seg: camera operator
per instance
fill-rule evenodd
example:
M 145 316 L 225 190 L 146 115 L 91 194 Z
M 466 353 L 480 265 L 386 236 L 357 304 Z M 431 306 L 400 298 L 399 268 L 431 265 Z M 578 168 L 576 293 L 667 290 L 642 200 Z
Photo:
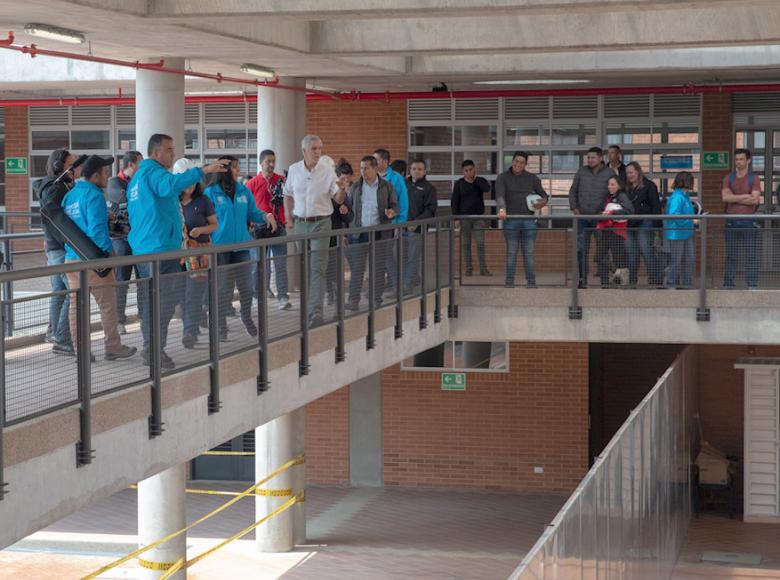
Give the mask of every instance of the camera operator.
M 142 154 L 137 151 L 127 151 L 122 158 L 122 168 L 116 176 L 109 179 L 105 192 L 105 197 L 110 219 L 109 227 L 114 253 L 118 256 L 133 255 L 127 237 L 130 229 L 126 194 L 128 185 L 143 158 Z M 126 305 L 128 289 L 128 284 L 118 284 L 116 288 L 116 295 L 118 326 L 119 334 L 126 335 Z M 137 280 L 140 276 L 136 266 L 122 266 L 114 269 L 116 281 L 121 282 L 130 280 L 134 270 Z
M 253 233 L 255 238 L 276 237 L 286 236 L 283 187 L 284 177 L 274 172 L 275 166 L 275 152 L 267 149 L 261 152 L 259 158 L 260 172 L 246 184 L 253 196 L 256 204 L 260 211 L 274 214 L 278 228 L 274 231 L 266 225 L 255 229 Z M 272 260 L 276 277 L 276 295 L 280 310 L 286 310 L 291 308 L 288 295 L 288 280 L 286 264 L 287 248 L 286 242 L 267 247 L 267 257 L 273 256 L 273 260 L 267 259 L 266 264 L 266 280 L 269 297 L 274 297 L 271 291 L 270 276 L 270 264 Z M 255 287 L 255 295 L 264 290 Z

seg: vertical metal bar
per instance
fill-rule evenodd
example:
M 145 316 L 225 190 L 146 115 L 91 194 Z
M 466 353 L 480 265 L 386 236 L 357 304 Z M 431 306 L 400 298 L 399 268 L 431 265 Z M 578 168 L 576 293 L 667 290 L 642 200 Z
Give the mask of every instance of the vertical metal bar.
M 404 272 L 403 263 L 403 242 L 405 227 L 401 225 L 398 229 L 394 230 L 396 235 L 396 298 L 395 319 L 394 338 L 399 340 L 403 335 L 403 290 L 404 286 L 403 279 Z
M 699 295 L 699 305 L 696 312 L 696 321 L 710 321 L 710 311 L 707 306 L 706 295 L 707 259 L 708 220 L 707 216 L 701 216 L 700 241 L 701 246 L 700 255 L 700 272 Z
M 336 307 L 337 313 L 336 342 L 335 359 L 336 363 L 345 361 L 345 337 L 344 326 L 345 310 L 344 263 L 344 246 L 345 236 L 340 235 L 335 237 L 337 241 L 336 248 L 337 255 L 336 278 Z
M 220 394 L 220 363 L 219 330 L 220 315 L 219 284 L 218 252 L 214 251 L 210 253 L 209 276 L 208 280 L 209 286 L 209 309 L 208 324 L 209 328 L 210 384 L 210 390 L 207 402 L 208 414 L 218 413 L 221 407 Z
M 6 360 L 5 355 L 5 336 L 0 338 L 0 502 L 7 492 L 6 489 L 7 485 L 4 481 L 3 462 L 3 432 L 5 424 L 5 403 L 6 381 L 5 364 Z M 4 329 L 5 319 L 5 300 L 0 305 L 0 330 Z
M 269 333 L 268 304 L 266 269 L 268 263 L 267 254 L 269 247 L 264 245 L 257 248 L 258 258 L 256 265 L 256 278 L 255 282 L 257 291 L 258 309 L 258 365 L 259 372 L 257 378 L 257 394 L 260 395 L 268 390 L 270 386 L 268 376 L 268 337 Z M 280 259 L 274 253 L 274 260 Z M 286 269 L 286 262 L 284 266 Z
M 13 281 L 8 281 L 3 283 L 3 289 L 6 307 L 5 320 L 7 327 L 6 334 L 7 338 L 13 336 L 14 328 L 14 320 L 13 303 L 9 301 L 13 300 Z M 11 244 L 11 240 L 5 238 L 2 243 L 3 247 L 3 269 L 10 272 L 13 268 L 13 260 Z
M 376 231 L 372 230 L 369 234 L 368 261 L 368 304 L 367 327 L 366 346 L 367 350 L 373 349 L 375 345 L 375 285 L 375 280 L 377 275 L 376 268 Z
M 300 297 L 301 303 L 300 310 L 301 314 L 300 318 L 301 330 L 299 372 L 300 377 L 309 374 L 309 331 L 308 308 L 309 280 L 310 246 L 310 239 L 305 239 L 301 245 L 302 249 L 302 253 L 300 261 Z
M 427 328 L 427 299 L 426 252 L 427 225 L 420 225 L 420 253 L 421 273 L 420 308 L 419 327 L 421 330 Z
M 77 311 L 77 346 L 78 379 L 78 396 L 80 404 L 79 420 L 80 434 L 79 440 L 76 445 L 76 463 L 77 467 L 90 464 L 93 457 L 91 437 L 91 360 L 90 315 L 89 271 L 83 268 L 79 273 L 79 289 L 76 297 L 71 297 L 78 300 Z
M 435 262 L 435 295 L 434 318 L 434 323 L 440 323 L 442 318 L 441 315 L 441 290 L 440 267 L 440 225 L 437 221 L 434 225 L 435 229 L 435 250 L 434 254 Z
M 449 250 L 448 248 L 449 268 L 448 278 L 449 290 L 448 317 L 451 318 L 457 318 L 458 314 L 458 310 L 455 298 L 455 276 L 454 272 L 455 266 L 455 248 L 454 225 L 454 220 L 451 216 L 448 221 L 448 228 Z
M 152 265 L 151 294 L 150 301 L 151 314 L 150 343 L 151 393 L 151 414 L 149 418 L 149 437 L 153 438 L 162 435 L 163 429 L 161 402 L 161 362 L 162 346 L 160 341 L 161 315 L 160 264 L 159 260 L 153 260 Z
M 578 287 L 580 278 L 578 250 L 578 240 L 580 225 L 577 216 L 572 216 L 572 246 L 573 250 L 572 257 L 572 281 L 571 302 L 569 310 L 569 319 L 576 320 L 582 319 L 582 309 L 579 305 L 578 300 Z M 584 256 L 582 261 L 586 261 L 588 257 Z M 584 235 L 589 235 L 586 231 Z

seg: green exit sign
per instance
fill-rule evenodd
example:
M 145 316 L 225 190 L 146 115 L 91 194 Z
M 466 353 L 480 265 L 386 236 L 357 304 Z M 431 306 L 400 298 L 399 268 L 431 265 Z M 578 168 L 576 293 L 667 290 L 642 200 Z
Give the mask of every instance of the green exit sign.
M 706 170 L 723 170 L 730 169 L 730 156 L 728 151 L 711 151 L 702 153 L 702 168 Z
M 7 157 L 5 160 L 6 170 L 6 174 L 13 175 L 27 175 L 27 157 Z
M 441 378 L 441 389 L 449 391 L 466 391 L 466 373 L 442 373 Z

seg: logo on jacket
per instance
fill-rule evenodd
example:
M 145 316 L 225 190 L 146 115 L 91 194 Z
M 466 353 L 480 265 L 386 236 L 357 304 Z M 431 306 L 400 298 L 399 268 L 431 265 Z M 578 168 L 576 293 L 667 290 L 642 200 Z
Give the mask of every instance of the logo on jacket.
M 137 201 L 138 197 L 138 184 L 135 184 L 130 190 L 127 196 L 128 202 L 130 202 Z

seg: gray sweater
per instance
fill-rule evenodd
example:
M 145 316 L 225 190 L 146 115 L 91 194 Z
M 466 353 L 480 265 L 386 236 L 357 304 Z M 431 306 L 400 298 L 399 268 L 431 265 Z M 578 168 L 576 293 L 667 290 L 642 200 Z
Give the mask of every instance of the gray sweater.
M 538 176 L 525 170 L 518 175 L 514 174 L 511 169 L 502 173 L 496 178 L 496 200 L 498 210 L 504 209 L 510 215 L 533 215 L 533 211 L 528 209 L 527 200 L 528 195 L 537 194 L 547 201 L 549 196 L 544 189 Z
M 601 213 L 608 192 L 607 185 L 609 179 L 615 175 L 614 171 L 605 165 L 601 165 L 595 172 L 588 166 L 581 167 L 575 175 L 569 194 L 570 209 L 579 210 L 581 214 L 590 215 Z

